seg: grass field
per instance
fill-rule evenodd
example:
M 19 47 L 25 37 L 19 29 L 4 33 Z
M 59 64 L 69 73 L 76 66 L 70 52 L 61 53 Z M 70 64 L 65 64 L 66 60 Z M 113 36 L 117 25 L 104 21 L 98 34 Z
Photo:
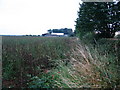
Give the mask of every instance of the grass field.
M 119 48 L 120 42 L 118 41 L 108 41 L 103 40 L 99 41 L 99 44 L 94 47 L 92 45 L 88 45 L 81 42 L 81 41 L 74 37 L 31 37 L 27 36 L 21 37 L 10 37 L 5 36 L 3 39 L 2 57 L 3 63 L 3 88 L 16 88 L 20 87 L 25 88 L 84 88 L 82 87 L 89 88 L 96 88 L 100 87 L 104 88 L 109 87 L 118 87 L 120 84 L 120 76 L 119 52 L 120 52 Z

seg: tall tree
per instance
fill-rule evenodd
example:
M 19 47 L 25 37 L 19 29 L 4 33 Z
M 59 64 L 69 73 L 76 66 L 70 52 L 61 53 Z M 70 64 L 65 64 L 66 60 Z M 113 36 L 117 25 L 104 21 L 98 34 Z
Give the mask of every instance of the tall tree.
M 119 26 L 118 23 L 120 24 L 118 19 L 119 15 L 117 14 L 119 14 L 118 9 L 119 11 L 119 1 L 116 5 L 114 2 L 83 2 L 80 6 L 78 14 L 78 17 L 76 21 L 76 33 L 80 35 L 81 37 L 85 35 L 86 33 L 96 31 L 94 30 L 101 31 L 103 35 L 103 37 L 113 37 L 116 30 L 115 28 Z

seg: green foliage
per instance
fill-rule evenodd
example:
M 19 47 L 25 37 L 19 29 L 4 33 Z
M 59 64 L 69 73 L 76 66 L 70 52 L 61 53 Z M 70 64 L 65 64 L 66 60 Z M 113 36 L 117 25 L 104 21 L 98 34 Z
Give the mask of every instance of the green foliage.
M 93 39 L 93 33 L 89 33 L 84 36 L 84 37 L 86 41 L 81 41 L 76 38 L 70 38 L 48 37 L 3 37 L 3 87 L 8 88 L 19 88 L 17 87 L 26 88 L 78 88 L 114 88 L 120 85 L 120 72 L 119 67 L 120 69 L 120 63 L 119 59 L 120 57 L 119 53 L 120 53 L 119 47 L 120 45 L 120 41 L 118 40 L 102 39 L 98 40 L 96 44 L 93 44 L 93 42 L 88 40 Z
M 47 73 L 43 73 L 41 78 L 41 76 L 36 77 L 38 76 L 35 76 L 31 78 L 31 82 L 28 83 L 28 87 L 33 88 L 68 88 L 79 87 L 80 79 L 77 77 L 75 77 L 71 70 L 72 70 L 72 68 L 70 64 L 66 66 L 64 62 L 61 60 L 59 60 L 57 68 L 51 70 Z
M 107 33 L 105 34 L 104 34 L 100 37 L 113 37 L 115 32 L 115 31 L 119 30 L 120 27 L 119 26 L 120 23 L 117 21 L 119 21 L 118 11 L 120 10 L 119 7 L 119 1 L 116 5 L 114 2 L 83 2 L 80 6 L 78 14 L 78 17 L 76 21 L 76 31 L 78 36 L 79 34 L 80 38 L 84 37 L 84 35 L 90 32 L 92 32 L 96 30 L 103 32 L 101 33 Z M 117 17 L 118 15 L 118 18 L 115 17 Z M 110 26 L 111 23 L 111 28 Z
M 35 76 L 30 79 L 32 81 L 28 83 L 28 88 L 52 88 L 53 84 L 54 86 L 54 81 L 52 79 L 52 75 L 47 74 L 43 74 L 41 75 L 42 77 Z
M 101 69 L 101 74 L 103 74 L 100 76 L 108 75 L 106 76 L 110 79 L 108 81 L 104 80 L 107 82 L 112 86 L 118 85 L 120 84 L 119 79 L 120 81 L 120 75 L 119 77 L 120 72 L 119 67 L 120 69 L 120 63 L 119 65 L 120 61 L 119 60 L 120 56 L 119 58 L 120 54 L 119 56 L 120 52 L 120 48 L 119 50 L 120 46 L 119 48 L 120 44 L 120 40 L 104 39 L 100 39 L 102 40 L 97 41 L 97 45 L 95 45 L 95 48 L 98 52 L 101 57 L 99 58 L 105 57 L 105 60 L 104 58 L 102 59 L 101 60 L 102 63 L 103 61 L 105 66 L 104 67 L 105 71 L 102 71 Z M 100 69 L 102 68 L 98 68 Z
M 3 82 L 5 82 L 6 84 L 2 86 L 8 87 L 9 85 L 5 86 L 9 80 L 10 83 L 11 81 L 11 79 L 14 84 L 17 84 L 12 86 L 17 87 L 24 87 L 26 86 L 25 82 L 26 84 L 30 78 L 30 77 L 26 76 L 28 75 L 37 76 L 46 69 L 50 69 L 55 68 L 58 64 L 59 63 L 55 63 L 60 59 L 65 59 L 69 57 L 66 55 L 65 54 L 73 47 L 75 42 L 73 41 L 71 43 L 71 39 L 73 38 L 55 37 L 50 37 L 52 38 L 46 37 L 30 37 L 26 36 L 28 37 L 3 37 L 3 49 L 2 53 L 3 65 Z M 22 84 L 22 85 L 20 84 L 21 82 Z M 72 39 L 74 40 L 74 38 Z
M 107 87 L 105 86 L 110 87 L 115 87 L 120 84 L 119 79 L 120 81 L 120 75 L 119 77 L 120 72 L 119 68 L 120 68 L 119 62 L 120 63 L 119 59 L 120 57 L 119 52 L 120 54 L 119 43 L 120 41 L 116 40 L 103 39 L 100 41 L 96 43 L 98 44 L 93 46 L 93 43 L 87 42 L 85 46 L 84 43 L 79 50 L 81 50 L 81 52 L 83 55 L 84 56 L 80 56 L 80 51 L 78 51 L 77 56 L 74 57 L 78 60 L 82 60 L 79 62 L 83 63 L 83 61 L 81 61 L 87 59 L 89 63 L 87 64 L 89 65 L 84 64 L 82 64 L 86 66 L 83 68 L 87 68 L 86 72 L 87 74 L 87 70 L 89 74 L 90 75 L 94 75 L 92 76 L 90 76 L 90 80 L 89 80 L 88 74 L 85 75 L 87 81 L 85 82 L 90 82 L 89 84 L 92 84 L 93 82 L 93 86 L 95 84 L 100 84 L 97 86 Z M 81 70 L 78 72 L 81 72 L 81 75 L 84 75 L 85 71 L 82 72 Z M 79 67 L 82 68 L 82 66 L 83 65 L 79 64 Z M 93 79 L 95 79 L 91 82 L 89 81 L 92 79 L 93 76 Z M 87 67 L 88 66 L 90 65 L 90 67 L 89 70 Z M 91 70 L 90 69 L 91 68 L 93 68 L 93 70 Z M 94 72 L 92 73 L 90 73 L 90 71 Z M 81 58 L 84 57 L 84 59 Z
M 5 67 L 7 68 L 3 68 L 4 73 L 3 74 L 3 78 L 7 79 L 11 79 L 12 78 L 13 80 L 12 76 L 15 75 L 15 71 L 13 69 L 13 65 L 11 64 L 13 63 L 9 64 Z
M 94 33 L 90 32 L 88 33 L 87 33 L 80 39 L 87 43 L 93 43 L 93 42 L 95 38 L 95 37 Z
M 77 68 L 80 68 L 78 69 L 75 69 L 80 73 L 81 77 L 83 75 L 85 78 L 85 80 L 82 80 L 88 82 L 88 85 L 97 85 L 101 87 L 112 87 L 112 88 L 120 85 L 120 81 L 119 83 L 120 78 L 119 73 L 120 75 L 120 69 L 119 71 L 120 65 L 119 56 L 120 51 L 119 47 L 120 41 L 118 40 L 110 39 L 112 40 L 108 39 L 102 39 L 96 42 L 98 43 L 95 45 L 92 43 L 91 42 L 81 41 L 79 47 L 78 45 L 78 50 L 75 55 L 74 58 L 75 60 L 79 60 L 77 66 Z M 83 42 L 83 44 L 81 43 Z M 86 63 L 85 61 L 86 59 Z M 81 67 L 85 67 L 83 68 Z M 83 69 L 79 69 L 81 68 Z M 85 72 L 85 76 L 84 74 Z

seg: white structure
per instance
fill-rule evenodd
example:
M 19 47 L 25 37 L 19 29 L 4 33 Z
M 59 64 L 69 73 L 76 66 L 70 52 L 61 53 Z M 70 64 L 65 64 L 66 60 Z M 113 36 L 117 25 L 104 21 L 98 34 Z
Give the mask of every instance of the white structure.
M 64 35 L 64 33 L 50 33 L 53 35 Z
M 114 35 L 115 38 L 120 37 L 120 31 L 116 31 L 118 32 L 115 32 L 115 37 Z

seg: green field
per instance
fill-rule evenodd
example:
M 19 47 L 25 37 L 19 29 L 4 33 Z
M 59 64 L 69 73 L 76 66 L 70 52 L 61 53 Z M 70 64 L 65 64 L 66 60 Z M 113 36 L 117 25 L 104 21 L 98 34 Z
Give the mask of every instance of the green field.
M 16 36 L 5 36 L 3 37 L 2 50 L 2 57 L 3 67 L 2 65 L 3 73 L 3 88 L 21 88 L 19 87 L 26 88 L 80 88 L 84 87 L 87 88 L 110 87 L 116 87 L 120 85 L 120 81 L 119 60 L 119 52 L 120 52 L 119 48 L 120 42 L 118 41 L 112 41 L 112 42 L 108 40 L 107 41 L 103 40 L 99 41 L 99 44 L 94 47 L 90 45 L 85 44 L 76 38 L 74 37 L 34 37 L 26 36 L 20 37 Z

